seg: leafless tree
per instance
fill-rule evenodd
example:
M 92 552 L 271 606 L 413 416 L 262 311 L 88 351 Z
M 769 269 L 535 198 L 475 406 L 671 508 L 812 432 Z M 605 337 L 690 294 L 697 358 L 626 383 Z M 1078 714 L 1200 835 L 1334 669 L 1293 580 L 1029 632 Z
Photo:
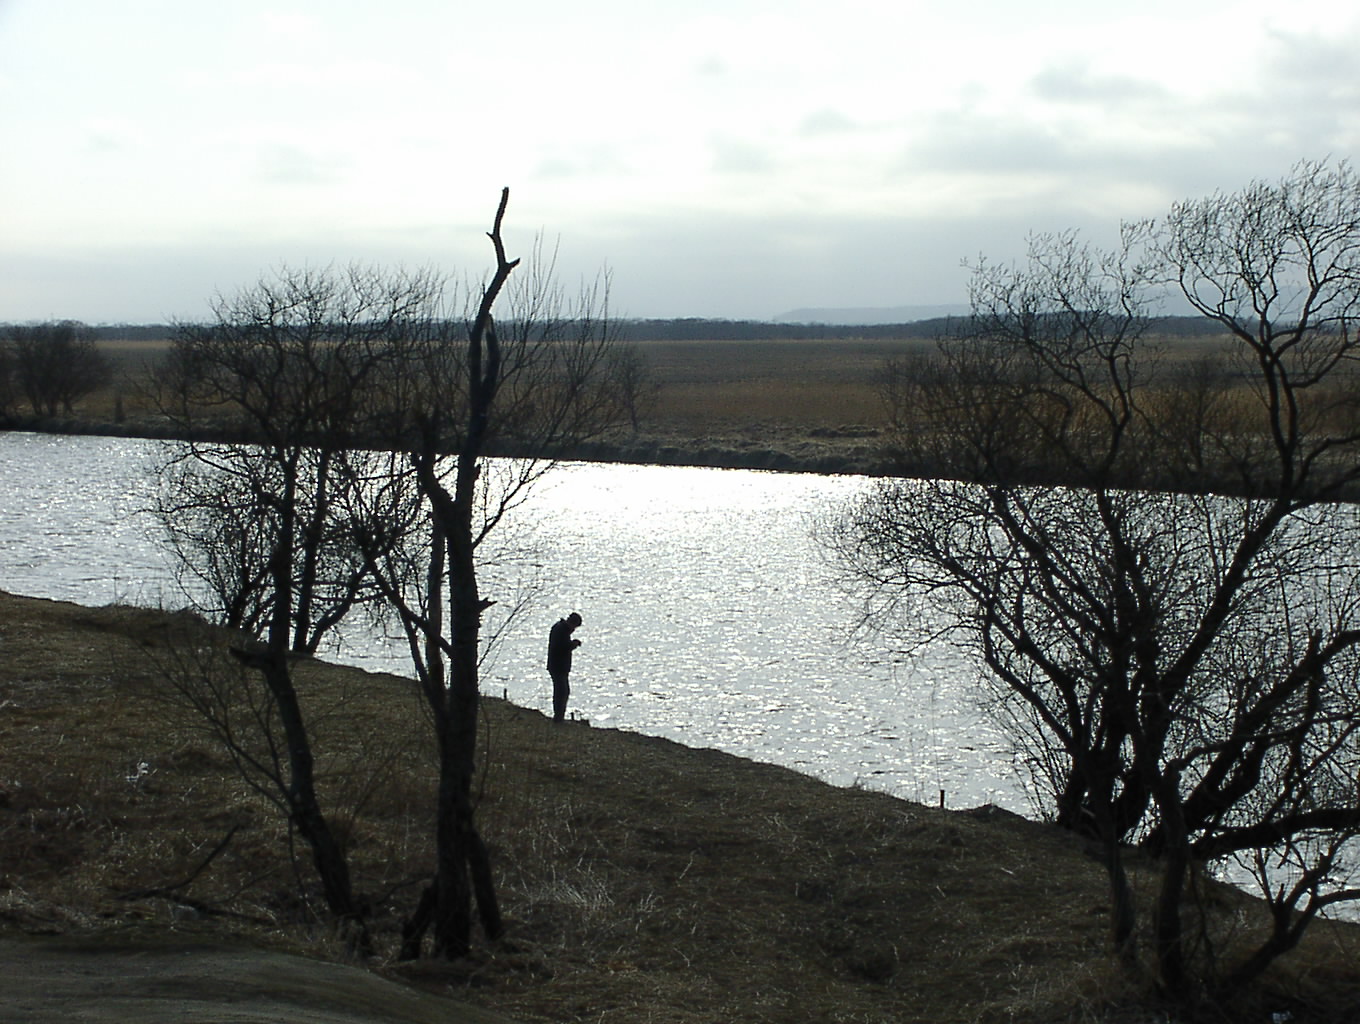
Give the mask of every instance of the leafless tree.
M 15 387 L 23 393 L 35 415 L 55 416 L 60 412 L 70 414 L 76 402 L 107 384 L 112 372 L 108 360 L 97 346 L 92 331 L 82 323 L 69 321 L 12 326 L 8 329 L 9 343 L 9 366 Z
M 155 380 L 159 406 L 183 439 L 167 446 L 157 512 L 200 608 L 212 618 L 245 634 L 237 656 L 258 674 L 268 694 L 253 705 L 270 709 L 284 738 L 287 772 L 261 773 L 276 784 L 278 800 L 307 842 L 331 913 L 364 929 L 345 854 L 317 798 L 311 737 L 289 664 L 295 655 L 314 653 L 325 636 L 351 611 L 379 595 L 366 574 L 364 557 L 352 544 L 354 523 L 335 517 L 355 479 L 354 466 L 364 458 L 361 443 L 391 422 L 391 401 L 402 372 L 393 357 L 412 335 L 437 335 L 449 328 L 441 312 L 442 281 L 429 272 L 393 275 L 356 267 L 345 270 L 284 270 L 231 297 L 218 297 L 211 325 L 179 324 L 170 352 Z
M 196 578 L 195 597 L 215 603 L 206 610 L 229 626 L 250 631 L 277 630 L 286 650 L 314 654 L 325 634 L 354 607 L 377 596 L 364 581 L 361 560 L 332 514 L 365 445 L 375 438 L 391 439 L 406 368 L 398 360 L 411 335 L 442 336 L 453 328 L 442 312 L 443 281 L 429 271 L 387 274 L 371 268 L 351 267 L 343 271 L 286 268 L 231 297 L 214 301 L 214 323 L 178 325 L 171 350 L 156 377 L 157 404 L 182 439 L 168 445 L 159 515 L 187 571 Z
M 1360 895 L 1340 870 L 1360 828 L 1360 756 L 1354 711 L 1360 696 L 1360 514 L 1346 499 L 1360 474 L 1360 421 L 1356 416 L 1354 315 L 1360 299 L 1360 183 L 1349 167 L 1303 164 L 1285 181 L 1176 205 L 1164 222 L 1129 225 L 1119 251 L 1102 254 L 1069 235 L 1035 237 L 1022 267 L 974 267 L 971 320 L 910 383 L 911 427 L 901 435 L 904 464 L 936 466 L 935 479 L 884 481 L 849 510 L 827 537 L 865 596 L 869 617 L 917 644 L 947 637 L 973 655 L 981 679 L 1023 750 L 1057 822 L 1098 838 L 1111 876 L 1114 942 L 1132 960 L 1136 919 L 1122 852 L 1132 842 L 1156 857 L 1161 877 L 1152 931 L 1156 968 L 1166 990 L 1185 995 L 1197 980 L 1224 989 L 1248 980 L 1297 941 L 1308 921 L 1330 904 Z M 1274 924 L 1256 948 L 1210 963 L 1207 918 L 1186 933 L 1198 865 L 1235 861 L 1257 872 Z M 1150 336 L 1149 296 L 1168 281 L 1233 342 L 1187 354 Z
M 484 611 L 496 602 L 481 595 L 478 570 L 487 557 L 488 539 L 538 479 L 575 445 L 619 423 L 623 413 L 604 284 L 590 286 L 569 303 L 540 248 L 525 268 L 506 257 L 501 230 L 509 193 L 503 194 L 490 235 L 497 265 L 464 319 L 443 316 L 443 283 L 428 274 L 387 276 L 368 271 L 286 271 L 215 305 L 215 324 L 182 325 L 158 381 L 161 407 L 186 440 L 171 446 L 162 473 L 161 520 L 204 607 L 255 641 L 241 645 L 237 657 L 260 671 L 266 691 L 242 721 L 276 720 L 284 745 L 261 740 L 266 751 L 287 750 L 283 762 L 241 759 L 260 779 L 287 780 L 279 799 L 309 844 L 332 911 L 343 919 L 360 920 L 341 850 L 316 800 L 309 733 L 288 665 L 291 654 L 313 652 L 330 628 L 357 608 L 386 607 L 405 631 L 437 739 L 438 780 L 433 881 L 408 925 L 404 951 L 415 956 L 432 926 L 436 954 L 454 957 L 469 949 L 474 895 L 487 934 L 502 930 L 488 854 L 475 828 L 473 791 Z M 199 704 L 211 710 L 216 699 L 210 691 Z
M 661 384 L 656 378 L 652 367 L 641 347 L 635 341 L 615 344 L 609 358 L 608 376 L 616 390 L 616 402 L 626 415 L 629 425 L 635 434 L 641 429 L 642 420 L 653 411 L 661 393 Z
M 484 614 L 504 596 L 483 593 L 480 571 L 496 533 L 538 480 L 577 444 L 617 424 L 624 414 L 611 373 L 613 340 L 602 286 L 587 287 L 571 302 L 553 282 L 552 263 L 538 249 L 525 266 L 507 256 L 502 234 L 509 190 L 503 193 L 489 235 L 496 262 L 490 279 L 475 292 L 461 340 L 415 338 L 403 358 L 419 371 L 408 376 L 400 405 L 410 415 L 400 430 L 415 432 L 416 444 L 394 455 L 392 470 L 372 476 L 351 494 L 365 501 L 355 528 L 375 576 L 405 630 L 415 670 L 431 713 L 437 742 L 439 781 L 433 881 L 405 929 L 404 956 L 418 956 L 425 933 L 432 930 L 435 955 L 456 958 L 470 949 L 474 900 L 485 933 L 497 937 L 502 928 L 488 853 L 476 827 L 473 788 L 480 693 L 479 668 L 485 639 Z
M 0 345 L 0 418 L 7 418 L 14 414 L 17 397 L 17 387 L 14 373 L 13 358 L 8 341 Z

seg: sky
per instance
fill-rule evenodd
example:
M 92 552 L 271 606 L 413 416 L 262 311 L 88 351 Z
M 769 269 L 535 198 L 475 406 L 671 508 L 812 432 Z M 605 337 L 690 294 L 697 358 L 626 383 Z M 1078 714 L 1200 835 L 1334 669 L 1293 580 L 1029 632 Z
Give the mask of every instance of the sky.
M 435 267 L 461 281 L 481 278 L 493 257 L 486 236 L 503 186 L 511 190 L 504 238 L 512 258 L 543 240 L 566 287 L 608 272 L 612 313 L 623 316 L 770 319 L 795 308 L 888 307 L 966 302 L 969 262 L 1020 259 L 1029 233 L 1076 229 L 1096 244 L 1113 244 L 1121 220 L 1160 216 L 1176 201 L 1283 177 L 1301 159 L 1351 160 L 1360 148 L 1360 7 L 1340 0 L 1141 0 L 1123 5 L 1063 0 L 575 0 L 293 0 L 0 0 L 0 323 L 69 318 L 100 324 L 204 319 L 214 294 L 229 294 L 284 266 Z

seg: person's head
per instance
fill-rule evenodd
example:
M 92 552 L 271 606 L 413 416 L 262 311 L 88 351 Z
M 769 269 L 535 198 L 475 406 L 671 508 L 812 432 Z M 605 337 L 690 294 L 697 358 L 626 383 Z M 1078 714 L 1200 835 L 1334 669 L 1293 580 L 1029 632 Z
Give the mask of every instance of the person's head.
M 566 620 L 571 629 L 577 628 L 583 622 L 581 617 L 577 612 L 572 612 L 567 616 Z

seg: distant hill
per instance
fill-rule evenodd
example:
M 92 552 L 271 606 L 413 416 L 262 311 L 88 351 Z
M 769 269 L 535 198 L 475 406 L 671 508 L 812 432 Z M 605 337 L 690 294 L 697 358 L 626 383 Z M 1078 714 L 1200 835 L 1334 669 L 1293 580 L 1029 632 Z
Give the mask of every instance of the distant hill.
M 945 319 L 925 320 L 910 323 L 848 324 L 817 322 L 742 321 L 721 319 L 678 318 L 623 320 L 616 322 L 622 336 L 630 341 L 801 340 L 818 340 L 878 338 L 932 338 L 940 335 L 949 321 Z
M 773 321 L 780 323 L 825 324 L 832 325 L 872 325 L 899 324 L 967 315 L 970 311 L 969 305 L 961 304 L 915 305 L 891 307 L 819 308 L 800 308 L 776 316 Z

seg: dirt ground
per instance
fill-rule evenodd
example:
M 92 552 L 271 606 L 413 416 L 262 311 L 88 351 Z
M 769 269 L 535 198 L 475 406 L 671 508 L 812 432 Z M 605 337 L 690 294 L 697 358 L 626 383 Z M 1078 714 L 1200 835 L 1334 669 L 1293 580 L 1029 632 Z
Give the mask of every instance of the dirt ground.
M 281 1024 L 510 1024 L 510 1018 L 393 983 L 360 968 L 242 946 L 196 942 L 120 945 L 102 936 L 51 939 L 0 940 L 0 1021 L 28 1024 Z

